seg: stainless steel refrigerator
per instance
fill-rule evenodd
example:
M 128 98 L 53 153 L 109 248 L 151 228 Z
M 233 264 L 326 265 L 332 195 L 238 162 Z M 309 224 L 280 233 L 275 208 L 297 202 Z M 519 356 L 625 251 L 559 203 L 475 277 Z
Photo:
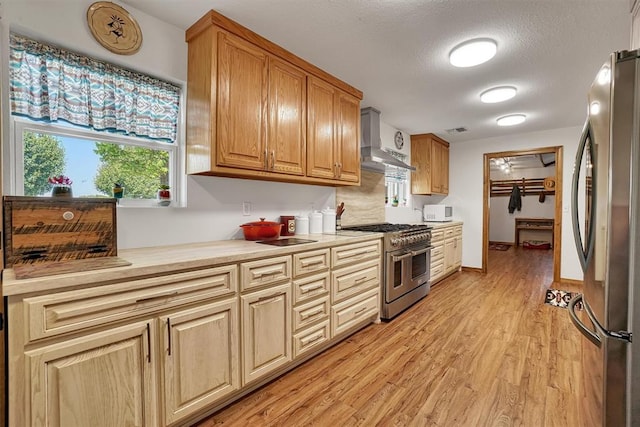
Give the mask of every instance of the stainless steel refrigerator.
M 640 330 L 640 241 L 639 237 L 640 191 L 640 50 L 613 53 L 597 74 L 588 95 L 588 118 L 584 127 L 574 167 L 572 203 L 573 225 L 578 254 L 584 273 L 583 293 L 573 298 L 569 306 L 569 313 L 574 324 L 582 333 L 583 399 L 581 410 L 583 426 L 640 426 L 640 346 L 632 344 L 634 330 Z

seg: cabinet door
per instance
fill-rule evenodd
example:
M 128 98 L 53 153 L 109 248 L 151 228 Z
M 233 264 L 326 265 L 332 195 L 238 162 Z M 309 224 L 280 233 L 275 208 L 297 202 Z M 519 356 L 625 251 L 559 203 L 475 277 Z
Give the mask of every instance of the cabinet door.
M 454 249 L 454 258 L 453 263 L 455 268 L 457 268 L 461 266 L 462 251 L 462 237 L 459 236 L 454 239 L 455 240 Z
M 269 58 L 265 52 L 239 38 L 227 33 L 218 32 L 218 91 L 217 95 L 218 105 L 217 132 L 217 165 L 258 170 L 264 170 L 266 166 L 266 150 L 268 79 L 268 66 Z
M 163 355 L 165 418 L 166 424 L 171 424 L 209 405 L 240 388 L 239 367 L 239 335 L 236 297 L 227 300 L 177 312 L 160 318 L 164 330 L 161 334 L 161 351 Z
M 270 114 L 268 148 L 268 169 L 272 171 L 298 175 L 304 175 L 306 167 L 306 101 L 307 97 L 306 80 L 306 75 L 302 70 L 271 57 L 269 69 L 269 110 Z
M 309 76 L 308 81 L 308 89 L 307 154 L 307 176 L 330 179 L 335 179 L 337 175 L 336 130 L 335 122 L 336 118 L 336 104 L 334 99 L 335 87 L 319 79 Z
M 431 139 L 426 135 L 411 135 L 411 164 L 417 169 L 411 173 L 411 194 L 431 194 L 431 181 L 432 167 L 431 160 L 432 152 L 431 147 L 432 143 Z
M 441 170 L 441 184 L 442 194 L 448 195 L 449 189 L 449 148 L 445 145 L 442 150 L 442 154 L 441 159 L 442 157 Z
M 243 385 L 258 379 L 292 360 L 291 351 L 292 346 L 291 341 L 292 334 L 291 319 L 291 283 L 274 287 L 242 296 L 242 332 L 243 354 Z
M 155 335 L 154 323 L 148 320 L 48 346 L 24 353 L 29 374 L 28 394 L 30 398 L 31 425 L 39 425 L 67 427 L 157 426 L 156 413 L 155 354 L 152 355 L 150 337 Z
M 431 145 L 431 154 L 432 168 L 431 187 L 432 193 L 442 193 L 442 185 L 443 187 L 442 175 L 443 145 L 438 142 L 434 140 Z
M 340 181 L 359 182 L 360 178 L 360 138 L 359 134 L 360 110 L 360 103 L 358 99 L 352 96 L 342 92 L 338 92 L 337 129 L 337 145 L 336 149 L 338 156 L 337 176 Z
M 444 248 L 444 267 L 445 273 L 447 273 L 454 269 L 455 259 L 455 238 L 445 240 Z

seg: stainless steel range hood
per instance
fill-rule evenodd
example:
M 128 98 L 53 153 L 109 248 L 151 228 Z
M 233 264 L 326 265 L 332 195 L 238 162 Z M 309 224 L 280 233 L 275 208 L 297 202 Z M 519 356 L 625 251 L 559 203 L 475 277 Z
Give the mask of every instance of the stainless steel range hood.
M 361 109 L 361 132 L 362 136 L 361 143 L 361 167 L 364 169 L 384 174 L 386 165 L 415 171 L 415 168 L 397 159 L 381 148 L 380 123 L 380 111 L 371 107 Z

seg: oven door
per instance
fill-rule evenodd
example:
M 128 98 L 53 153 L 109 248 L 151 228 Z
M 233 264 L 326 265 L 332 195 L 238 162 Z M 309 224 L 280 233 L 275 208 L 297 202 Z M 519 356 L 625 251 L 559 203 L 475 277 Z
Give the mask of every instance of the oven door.
M 410 278 L 413 288 L 418 287 L 430 281 L 431 246 L 420 246 L 411 250 L 411 263 Z
M 387 253 L 385 268 L 386 275 L 385 282 L 385 302 L 389 303 L 429 281 L 430 275 L 430 256 L 431 246 L 417 246 Z

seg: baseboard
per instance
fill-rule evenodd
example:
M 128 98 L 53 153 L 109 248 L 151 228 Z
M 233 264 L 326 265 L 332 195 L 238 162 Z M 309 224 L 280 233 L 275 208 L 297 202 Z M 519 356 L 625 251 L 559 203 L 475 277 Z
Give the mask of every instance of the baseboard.
M 560 283 L 572 285 L 581 286 L 585 283 L 581 280 L 572 279 L 564 278 L 560 278 Z
M 472 272 L 483 273 L 482 268 L 471 267 L 463 266 L 462 265 L 461 270 L 464 271 Z

